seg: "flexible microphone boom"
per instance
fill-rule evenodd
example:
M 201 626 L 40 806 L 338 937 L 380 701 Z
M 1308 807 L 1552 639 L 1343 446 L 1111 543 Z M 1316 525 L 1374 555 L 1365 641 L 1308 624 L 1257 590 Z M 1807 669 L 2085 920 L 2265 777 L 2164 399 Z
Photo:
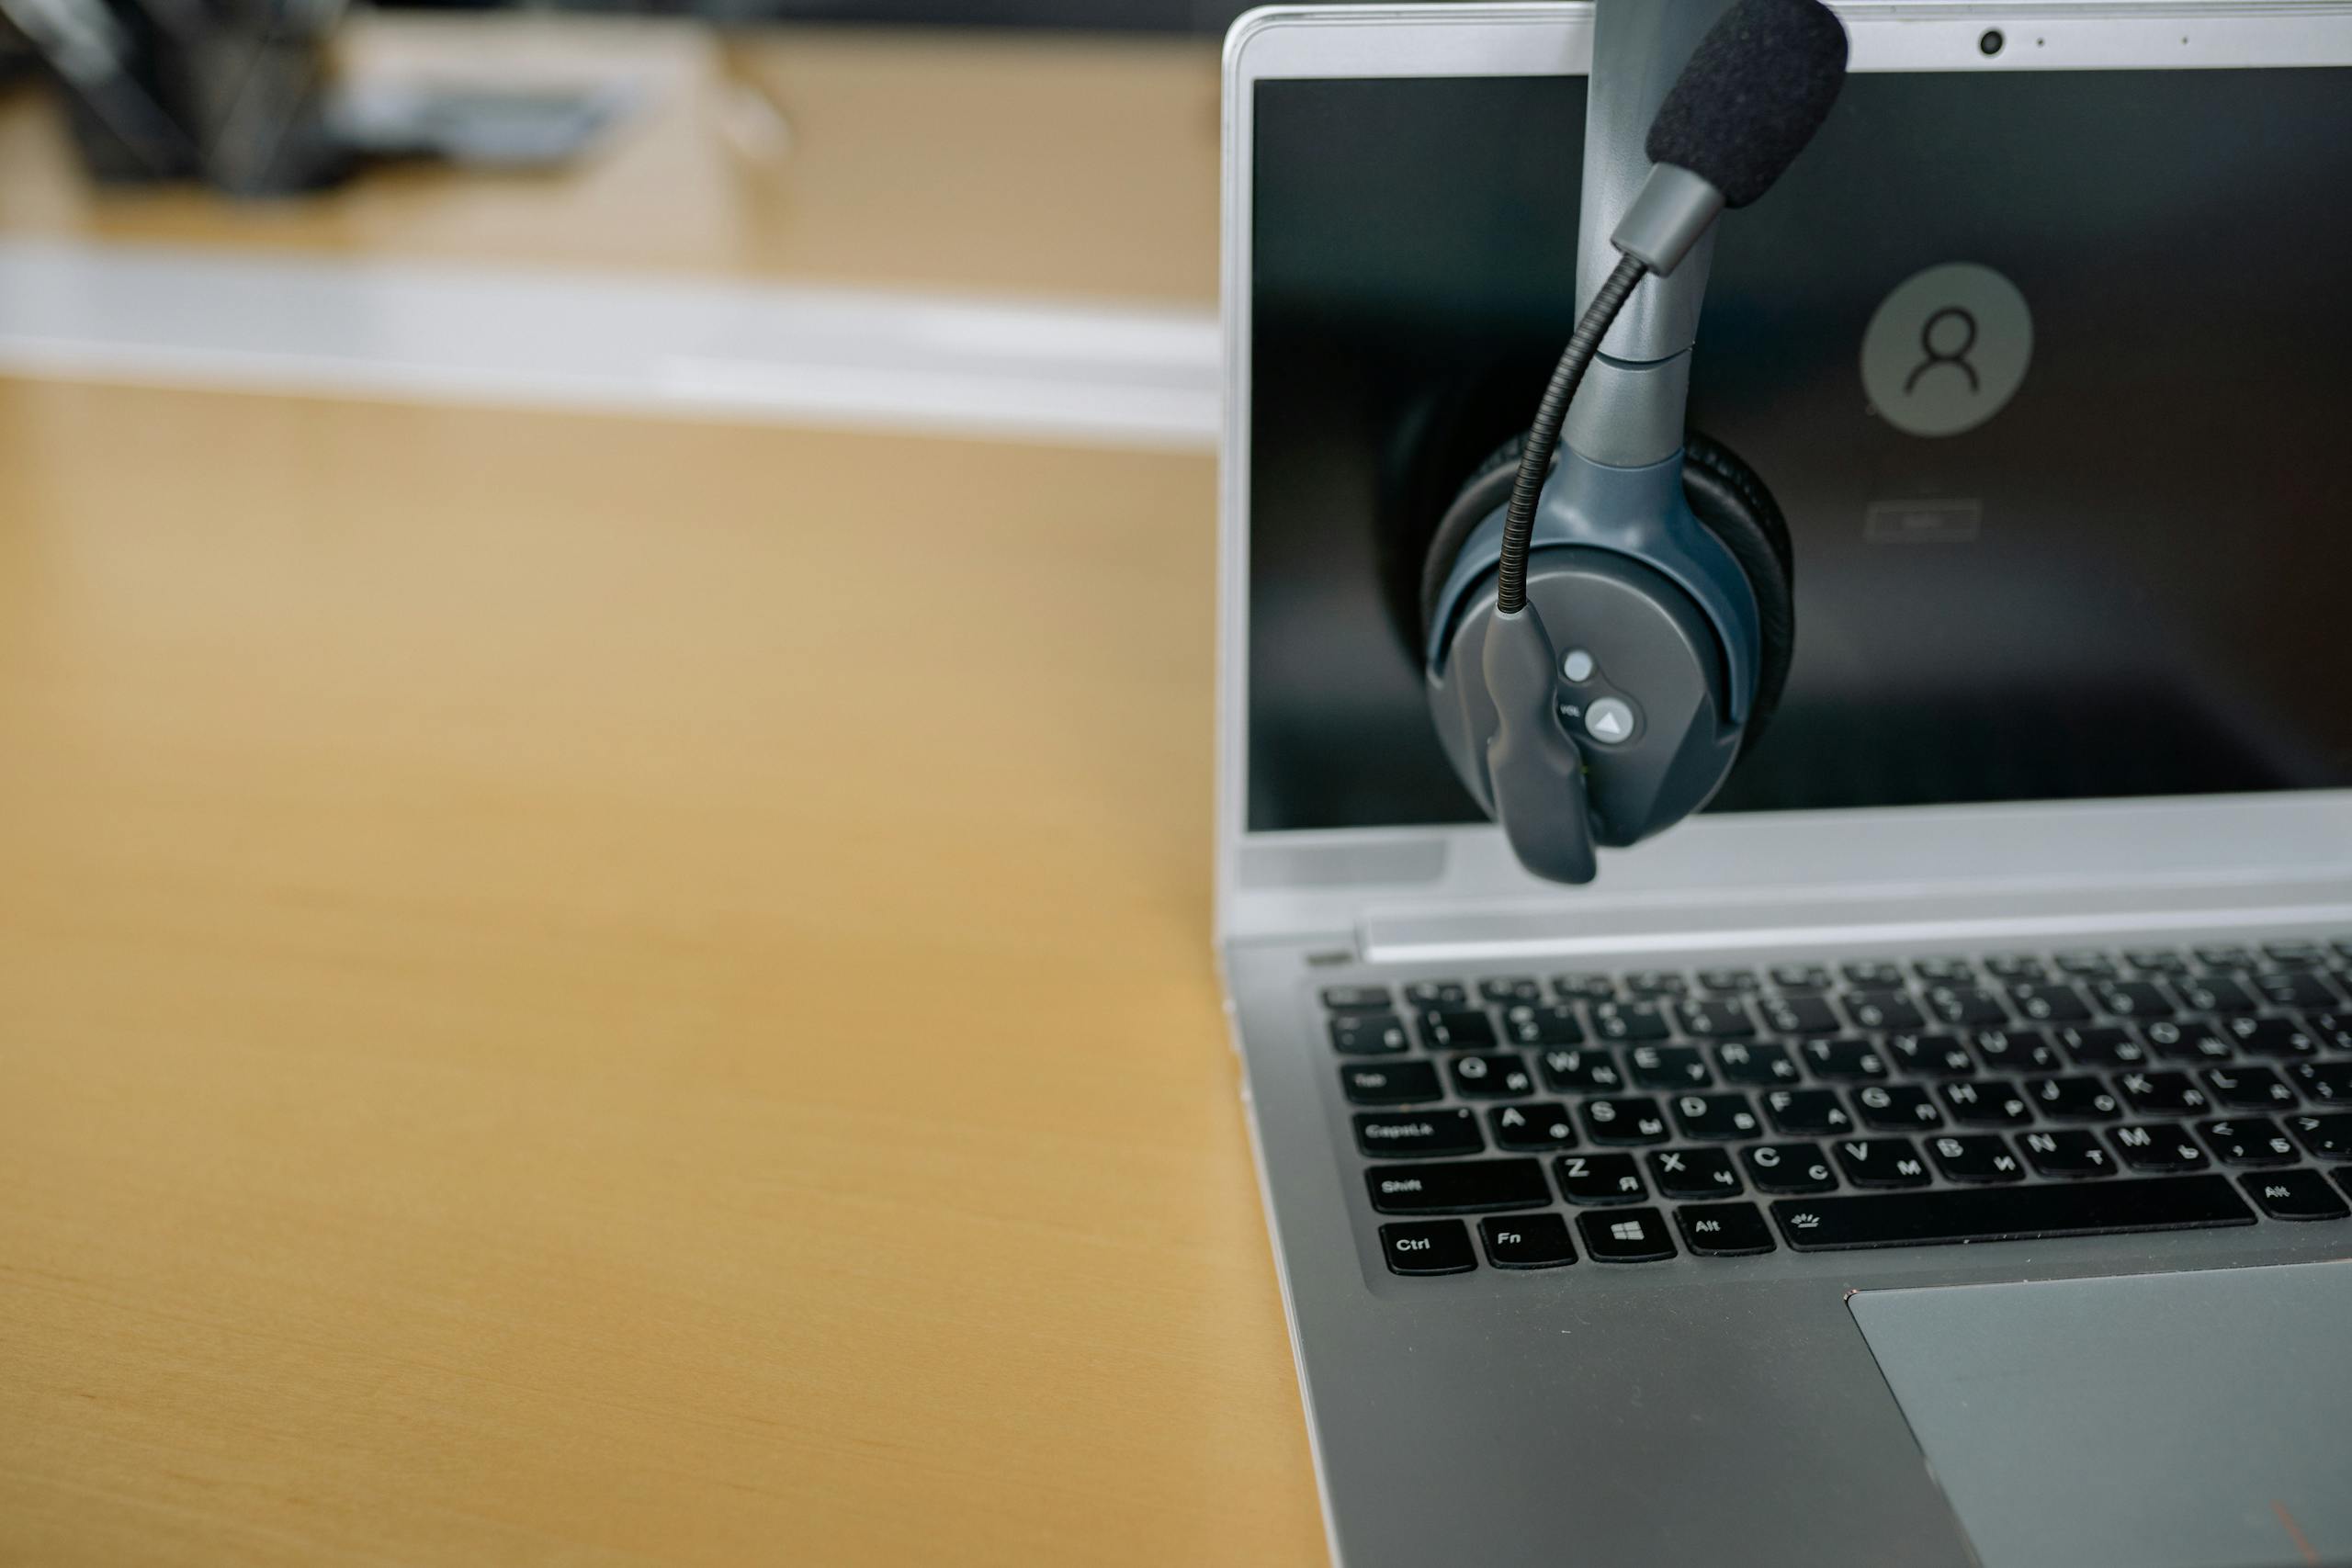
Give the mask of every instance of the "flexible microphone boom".
M 1507 507 L 1497 567 L 1495 613 L 1486 634 L 1482 669 L 1497 710 L 1485 757 L 1495 812 L 1522 864 L 1554 880 L 1583 882 L 1594 875 L 1593 838 L 1581 820 L 1586 788 L 1579 750 L 1557 727 L 1548 679 L 1555 656 L 1548 633 L 1526 600 L 1527 562 L 1536 512 L 1575 394 L 1616 318 L 1646 276 L 1672 274 L 1724 209 L 1754 202 L 1787 169 L 1826 119 L 1844 80 L 1848 43 L 1842 25 L 1819 0 L 1739 0 L 1703 37 L 1654 118 L 1644 148 L 1654 166 L 1610 237 L 1621 257 L 1587 306 L 1544 394 L 1522 450 Z M 1649 399 L 1642 419 L 1651 425 L 1671 419 L 1668 452 L 1680 448 L 1681 381 L 1653 373 L 1643 378 L 1671 390 L 1668 400 Z M 1624 367 L 1637 375 L 1660 370 L 1659 363 Z

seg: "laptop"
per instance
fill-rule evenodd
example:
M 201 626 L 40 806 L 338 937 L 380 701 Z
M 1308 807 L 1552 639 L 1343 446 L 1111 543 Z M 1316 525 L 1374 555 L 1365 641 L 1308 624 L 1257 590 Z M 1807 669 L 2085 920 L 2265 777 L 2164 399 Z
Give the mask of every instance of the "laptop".
M 2352 1562 L 2352 6 L 1849 4 L 1852 76 L 1819 139 L 1768 197 L 1722 224 L 1692 378 L 1690 421 L 1759 469 L 1791 520 L 1798 647 L 1779 717 L 1707 811 L 1565 888 L 1530 878 L 1455 780 L 1430 729 L 1413 607 L 1430 527 L 1465 474 L 1525 422 L 1570 326 L 1590 10 L 1545 3 L 1259 10 L 1235 25 L 1225 60 L 1225 299 L 1216 937 L 1334 1560 L 1348 1562 L 2207 1568 Z M 1918 413 L 1885 389 L 1912 376 L 1976 382 L 1969 413 Z

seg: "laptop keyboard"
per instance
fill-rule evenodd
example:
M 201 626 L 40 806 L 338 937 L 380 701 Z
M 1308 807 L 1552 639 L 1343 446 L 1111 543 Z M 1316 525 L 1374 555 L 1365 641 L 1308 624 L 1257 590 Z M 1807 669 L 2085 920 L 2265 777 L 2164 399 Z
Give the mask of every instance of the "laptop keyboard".
M 1404 1275 L 1740 1256 L 2253 1224 L 2346 1220 L 2352 1208 L 2352 940 L 1600 973 L 1474 975 L 1323 987 L 1324 1026 L 1387 1267 Z

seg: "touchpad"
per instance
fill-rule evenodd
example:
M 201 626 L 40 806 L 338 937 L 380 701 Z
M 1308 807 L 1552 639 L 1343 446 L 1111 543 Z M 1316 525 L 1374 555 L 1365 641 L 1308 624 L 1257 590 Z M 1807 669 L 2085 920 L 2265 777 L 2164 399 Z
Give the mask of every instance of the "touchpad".
M 2352 1564 L 2352 1261 L 2132 1277 L 1858 1292 L 1849 1305 L 1984 1568 L 2301 1568 L 2312 1563 Z

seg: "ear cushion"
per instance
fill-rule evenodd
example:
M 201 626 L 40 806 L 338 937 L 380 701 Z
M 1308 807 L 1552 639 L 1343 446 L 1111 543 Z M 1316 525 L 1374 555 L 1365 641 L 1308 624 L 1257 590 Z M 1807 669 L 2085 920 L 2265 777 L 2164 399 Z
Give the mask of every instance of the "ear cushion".
M 1757 692 L 1742 741 L 1742 752 L 1756 744 L 1777 707 L 1794 648 L 1793 555 L 1785 519 L 1760 478 L 1725 446 L 1693 430 L 1686 434 L 1684 488 L 1694 515 L 1729 549 L 1751 584 L 1759 610 L 1760 642 Z M 1523 433 L 1508 440 L 1475 469 L 1440 521 L 1424 560 L 1420 596 L 1421 620 L 1425 633 L 1437 610 L 1437 601 L 1462 547 L 1479 524 L 1508 501 L 1525 441 Z

